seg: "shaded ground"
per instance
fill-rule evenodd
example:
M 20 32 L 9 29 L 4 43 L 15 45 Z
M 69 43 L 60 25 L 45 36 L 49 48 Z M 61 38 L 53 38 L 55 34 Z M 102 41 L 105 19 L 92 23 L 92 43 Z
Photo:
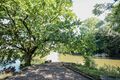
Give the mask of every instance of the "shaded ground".
M 79 74 L 72 71 L 62 66 L 61 64 L 57 63 L 49 63 L 51 64 L 36 65 L 34 65 L 30 67 L 28 67 L 21 72 L 21 74 L 11 77 L 5 80 L 90 80 L 86 78 L 81 75 L 79 75 Z

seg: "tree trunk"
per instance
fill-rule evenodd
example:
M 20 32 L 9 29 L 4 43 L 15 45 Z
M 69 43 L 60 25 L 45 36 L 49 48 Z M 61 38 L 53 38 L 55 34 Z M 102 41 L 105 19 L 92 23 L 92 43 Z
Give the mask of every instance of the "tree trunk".
M 25 64 L 23 65 L 27 66 L 31 66 L 32 57 L 35 52 L 37 48 L 37 46 L 35 46 L 27 52 L 25 53 L 25 57 L 24 58 Z
M 34 53 L 26 53 L 25 60 L 25 64 L 23 65 L 27 66 L 31 66 L 32 54 Z

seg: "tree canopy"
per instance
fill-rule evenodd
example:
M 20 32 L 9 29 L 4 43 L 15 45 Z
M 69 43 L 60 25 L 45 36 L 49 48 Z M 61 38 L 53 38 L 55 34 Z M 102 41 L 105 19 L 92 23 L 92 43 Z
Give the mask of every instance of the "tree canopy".
M 120 9 L 120 3 L 116 0 L 114 3 L 104 4 L 97 4 L 94 9 L 93 12 L 96 16 L 96 17 L 92 17 L 82 21 L 79 20 L 72 11 L 72 0 L 1 0 L 0 3 L 0 60 L 3 61 L 14 59 L 19 59 L 26 65 L 30 65 L 31 63 L 32 57 L 39 55 L 42 57 L 47 55 L 51 49 L 52 50 L 58 51 L 64 53 L 64 52 L 71 53 L 79 53 L 83 55 L 86 59 L 90 60 L 88 56 L 90 56 L 94 54 L 95 53 L 102 53 L 104 52 L 110 55 L 114 55 L 113 53 L 119 54 L 120 50 L 120 19 L 120 13 L 119 15 Z M 101 20 L 97 18 L 100 14 L 104 13 L 106 10 L 110 12 L 109 13 L 105 20 Z M 119 3 L 115 4 L 117 1 Z M 90 63 L 87 64 L 90 66 Z
M 103 5 L 105 4 L 100 4 L 99 3 L 99 7 L 101 5 L 102 10 L 105 10 L 103 11 L 106 12 L 106 11 L 109 12 L 104 21 L 104 25 L 100 28 L 96 35 L 96 39 L 98 40 L 97 45 L 98 43 L 98 48 L 99 48 L 98 52 L 101 51 L 99 52 L 104 52 L 108 54 L 109 54 L 110 57 L 120 57 L 120 53 L 119 55 L 120 51 L 120 30 L 119 32 L 120 28 L 120 24 L 119 26 L 120 18 L 119 20 L 120 14 L 119 15 L 120 9 L 120 3 L 118 0 L 114 0 L 116 1 L 114 3 L 110 3 L 111 5 L 112 6 L 107 6 L 109 5 L 102 7 L 102 5 Z M 93 11 L 94 14 L 95 10 L 97 13 L 96 9 L 96 7 Z M 97 7 L 98 11 L 101 11 L 101 10 L 99 10 Z M 95 15 L 97 15 L 96 12 Z
M 70 0 L 1 0 L 0 3 L 0 54 L 1 52 L 0 59 L 3 60 L 3 61 L 7 59 L 8 60 L 16 58 L 19 58 L 25 62 L 25 65 L 30 65 L 32 57 L 36 55 L 36 54 L 40 54 L 42 56 L 46 55 L 54 46 L 56 42 L 63 42 L 64 38 L 64 37 L 60 35 L 63 35 L 60 30 L 71 27 L 70 23 L 74 20 L 75 16 L 71 9 L 70 8 L 72 5 L 72 1 Z

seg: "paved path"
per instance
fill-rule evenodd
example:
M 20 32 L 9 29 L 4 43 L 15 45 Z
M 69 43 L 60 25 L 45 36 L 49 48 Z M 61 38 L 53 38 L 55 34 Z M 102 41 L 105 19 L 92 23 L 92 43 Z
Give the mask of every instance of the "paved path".
M 11 77 L 8 79 L 5 80 L 90 80 L 86 78 L 81 75 L 79 75 L 79 74 L 72 71 L 62 66 L 61 64 L 57 63 L 50 63 L 52 64 L 37 65 L 32 66 L 27 68 L 28 69 L 23 69 L 25 70 L 21 72 L 21 74 Z

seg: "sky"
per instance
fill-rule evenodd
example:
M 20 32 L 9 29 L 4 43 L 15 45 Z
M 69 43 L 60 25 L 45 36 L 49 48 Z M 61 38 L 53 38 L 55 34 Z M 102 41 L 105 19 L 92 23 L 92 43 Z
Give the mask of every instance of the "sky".
M 94 10 L 94 5 L 98 3 L 98 4 L 103 3 L 114 2 L 114 0 L 71 0 L 73 1 L 73 5 L 72 9 L 75 14 L 76 14 L 79 19 L 84 20 L 90 17 L 94 16 L 92 13 L 93 8 Z M 104 18 L 106 14 L 104 14 L 99 17 L 100 19 L 104 19 Z

